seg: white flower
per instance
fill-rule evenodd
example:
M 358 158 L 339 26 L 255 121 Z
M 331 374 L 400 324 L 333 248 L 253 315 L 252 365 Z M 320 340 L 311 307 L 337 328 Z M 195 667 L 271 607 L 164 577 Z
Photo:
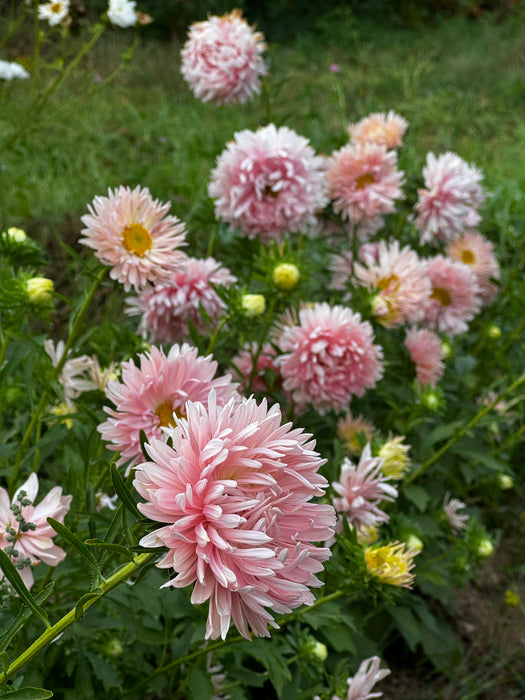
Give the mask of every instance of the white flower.
M 19 64 L 15 62 L 11 62 L 0 60 L 0 79 L 8 81 L 15 79 L 26 79 L 30 77 L 30 74 Z
M 127 28 L 135 25 L 137 21 L 137 15 L 135 9 L 136 2 L 132 0 L 109 0 L 108 12 L 107 13 L 109 19 L 113 25 L 123 28 Z
M 47 20 L 50 26 L 54 26 L 60 23 L 68 16 L 69 10 L 70 0 L 56 0 L 38 6 L 38 18 L 42 20 Z
M 85 372 L 89 373 L 92 367 L 93 360 L 85 354 L 79 357 L 68 359 L 64 365 L 58 380 L 64 389 L 64 398 L 70 410 L 73 405 L 73 399 L 76 399 L 82 392 L 97 390 L 99 386 L 90 378 L 86 377 Z M 44 343 L 44 347 L 51 360 L 54 367 L 58 365 L 64 353 L 65 345 L 63 341 L 59 341 L 55 347 L 53 340 L 47 339 Z
M 450 498 L 450 494 L 447 493 L 443 505 L 444 512 L 453 532 L 456 533 L 461 530 L 466 529 L 469 516 L 465 514 L 457 512 L 465 507 L 465 503 L 456 498 Z

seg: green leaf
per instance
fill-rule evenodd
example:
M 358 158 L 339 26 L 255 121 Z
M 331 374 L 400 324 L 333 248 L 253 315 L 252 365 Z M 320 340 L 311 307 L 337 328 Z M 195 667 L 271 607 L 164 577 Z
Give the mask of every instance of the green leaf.
M 189 677 L 190 697 L 195 700 L 209 700 L 215 692 L 212 684 L 210 680 L 209 675 L 202 670 L 196 667 L 192 667 L 190 671 Z
M 136 505 L 136 503 L 117 467 L 112 463 L 110 470 L 111 479 L 115 490 L 125 507 L 139 520 L 143 517 Z
M 244 651 L 255 658 L 263 664 L 274 687 L 277 693 L 278 697 L 281 697 L 282 690 L 285 683 L 291 680 L 291 673 L 282 654 L 278 649 L 274 650 L 263 639 L 254 639 L 252 642 L 240 644 Z
M 84 649 L 83 652 L 91 665 L 96 676 L 102 683 L 106 689 L 113 688 L 118 688 L 122 686 L 122 681 L 118 672 L 115 667 L 105 660 L 93 653 Z
M 149 442 L 147 436 L 144 430 L 142 429 L 141 428 L 139 435 L 140 445 L 143 456 L 146 461 L 150 461 L 150 457 L 147 452 L 145 445 L 150 443 Z
M 75 611 L 74 615 L 76 620 L 79 620 L 83 616 L 84 612 L 84 605 L 91 599 L 99 597 L 103 590 L 98 589 L 85 594 L 79 600 L 75 606 Z
M 11 584 L 16 592 L 20 597 L 44 623 L 48 628 L 50 626 L 46 612 L 40 607 L 25 585 L 20 575 L 7 554 L 0 548 L 0 566 L 5 576 Z
M 4 651 L 14 637 L 19 631 L 32 613 L 25 608 L 22 608 L 16 617 L 6 630 L 5 629 L 0 637 L 0 650 Z M 52 580 L 40 593 L 35 596 L 36 601 L 39 605 L 46 600 L 54 589 L 55 585 Z
M 80 554 L 86 558 L 89 564 L 95 573 L 100 577 L 100 569 L 98 564 L 88 547 L 66 526 L 52 518 L 48 516 L 47 521 L 59 535 L 73 546 Z
M 85 540 L 85 545 L 101 548 L 106 550 L 112 552 L 120 554 L 125 557 L 131 561 L 134 557 L 133 553 L 128 550 L 124 546 L 112 543 L 108 543 L 101 539 L 97 538 L 93 538 Z
M 421 625 L 411 611 L 406 608 L 398 606 L 393 606 L 387 605 L 386 609 L 393 619 L 397 628 L 405 640 L 411 651 L 415 651 L 417 645 L 421 639 Z
M 0 695 L 0 699 L 32 700 L 46 700 L 53 697 L 53 692 L 42 688 L 27 687 L 8 692 L 4 694 Z
M 8 655 L 7 652 L 3 651 L 0 654 L 0 659 L 3 673 L 7 673 L 10 664 L 10 660 Z
M 427 491 L 423 487 L 413 484 L 402 487 L 402 492 L 405 497 L 415 505 L 421 511 L 419 512 L 424 512 L 429 501 L 430 497 Z

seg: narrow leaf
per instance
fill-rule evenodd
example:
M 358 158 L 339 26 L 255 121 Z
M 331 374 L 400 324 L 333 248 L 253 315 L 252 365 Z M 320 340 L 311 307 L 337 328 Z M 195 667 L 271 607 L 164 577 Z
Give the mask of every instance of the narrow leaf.
M 25 585 L 20 575 L 7 554 L 0 548 L 0 566 L 5 576 L 11 584 L 16 592 L 20 597 L 44 623 L 48 627 L 50 626 L 46 613 L 38 604 Z
M 28 700 L 46 700 L 53 697 L 53 692 L 42 688 L 26 687 L 20 689 L 8 692 L 4 694 L 0 695 L 1 700 L 5 699 Z
M 54 530 L 74 547 L 81 555 L 85 557 L 92 568 L 100 576 L 100 571 L 99 566 L 93 555 L 87 546 L 66 526 L 52 518 L 48 516 L 47 520 Z
M 121 545 L 112 543 L 108 543 L 98 538 L 93 538 L 85 541 L 85 544 L 89 546 L 98 547 L 111 552 L 118 553 L 130 560 L 134 559 L 133 553 Z
M 146 461 L 150 461 L 150 457 L 147 452 L 146 447 L 146 445 L 150 443 L 149 442 L 146 434 L 144 430 L 142 429 L 141 428 L 139 435 L 140 444 L 142 453 Z
M 124 505 L 137 519 L 141 519 L 143 517 L 137 508 L 135 501 L 126 484 L 122 476 L 115 465 L 112 464 L 110 469 L 111 479 L 115 490 Z

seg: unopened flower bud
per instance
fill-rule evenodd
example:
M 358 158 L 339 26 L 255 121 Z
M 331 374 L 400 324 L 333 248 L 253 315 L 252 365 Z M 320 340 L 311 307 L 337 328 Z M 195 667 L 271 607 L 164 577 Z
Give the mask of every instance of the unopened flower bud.
M 264 296 L 260 294 L 245 294 L 242 298 L 242 307 L 246 315 L 252 317 L 258 316 L 264 313 L 266 306 L 266 304 Z
M 486 330 L 487 335 L 490 339 L 494 340 L 498 340 L 501 336 L 501 330 L 497 325 L 493 324 L 491 324 Z
M 424 547 L 423 541 L 415 534 L 410 534 L 406 539 L 406 543 L 408 548 L 412 549 L 414 552 L 418 553 L 422 551 Z
M 435 411 L 439 408 L 440 402 L 439 396 L 433 391 L 428 391 L 423 397 L 422 401 L 425 406 L 431 410 Z
M 26 289 L 30 300 L 34 305 L 43 306 L 52 304 L 54 287 L 52 280 L 44 277 L 35 277 L 27 280 Z
M 297 284 L 300 277 L 300 273 L 298 268 L 296 265 L 289 263 L 281 263 L 274 268 L 273 277 L 274 284 L 280 289 L 286 291 L 292 290 Z
M 7 229 L 7 235 L 13 242 L 17 242 L 19 243 L 25 241 L 27 237 L 26 233 L 22 229 L 15 227 L 11 227 Z
M 378 456 L 383 460 L 381 467 L 382 472 L 385 476 L 389 476 L 393 479 L 401 479 L 408 467 L 410 462 L 408 455 L 409 445 L 403 444 L 404 436 L 393 437 L 391 435 L 388 440 L 382 445 L 378 452 Z
M 447 359 L 451 356 L 452 352 L 452 348 L 451 344 L 447 339 L 443 339 L 441 342 L 441 346 L 443 359 Z
M 327 659 L 328 653 L 326 645 L 311 637 L 304 645 L 303 649 L 306 655 L 318 661 L 323 662 Z
M 120 656 L 123 652 L 123 648 L 121 643 L 118 638 L 114 637 L 108 640 L 104 646 L 104 650 L 107 656 L 112 658 L 116 658 Z
M 493 554 L 494 550 L 494 546 L 492 542 L 489 538 L 485 537 L 485 538 L 480 539 L 478 543 L 477 542 L 476 552 L 480 557 L 484 558 L 488 558 Z
M 508 490 L 513 488 L 514 482 L 511 476 L 507 474 L 503 473 L 498 473 L 496 477 L 496 482 L 500 489 L 504 490 Z

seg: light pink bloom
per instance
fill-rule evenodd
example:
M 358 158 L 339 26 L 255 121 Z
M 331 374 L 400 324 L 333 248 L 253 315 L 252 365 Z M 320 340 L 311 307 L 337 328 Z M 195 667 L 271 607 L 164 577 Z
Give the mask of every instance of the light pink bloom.
M 412 249 L 407 246 L 401 248 L 397 239 L 389 242 L 380 241 L 378 248 L 378 261 L 373 261 L 369 256 L 365 266 L 357 262 L 353 268 L 357 282 L 371 291 L 377 291 L 372 310 L 377 319 L 387 328 L 398 326 L 406 322 L 416 322 L 424 317 L 424 309 L 431 291 L 431 287 L 425 264 Z
M 468 231 L 453 241 L 447 246 L 446 253 L 451 258 L 469 266 L 476 276 L 479 288 L 479 295 L 483 304 L 489 303 L 496 294 L 498 289 L 491 281 L 499 279 L 500 275 L 500 268 L 495 256 L 492 242 L 487 239 L 477 232 L 473 231 Z
M 450 494 L 447 493 L 444 500 L 443 507 L 444 512 L 453 532 L 457 533 L 461 530 L 466 529 L 469 518 L 468 514 L 459 513 L 458 511 L 466 507 L 465 503 L 456 498 L 450 498 Z
M 383 460 L 379 458 L 371 456 L 371 447 L 368 443 L 363 450 L 358 465 L 354 465 L 351 460 L 345 457 L 341 469 L 340 480 L 331 484 L 334 489 L 339 496 L 332 499 L 335 510 L 344 514 L 350 523 L 357 529 L 378 525 L 388 522 L 389 516 L 379 508 L 378 504 L 382 501 L 394 501 L 398 495 L 397 489 L 392 485 L 388 483 L 389 478 L 384 475 L 381 468 Z
M 236 9 L 222 16 L 212 16 L 206 21 L 195 22 L 190 26 L 188 38 L 181 52 L 181 72 L 196 98 L 204 102 L 212 101 L 218 105 L 227 105 L 247 102 L 260 92 L 260 79 L 267 71 L 262 55 L 266 48 L 263 35 L 259 32 L 254 32 L 243 17 L 241 11 Z
M 444 371 L 444 366 L 443 359 L 444 355 L 440 338 L 432 331 L 425 329 L 412 328 L 407 331 L 404 343 L 408 350 L 412 361 L 415 364 L 417 380 L 424 386 L 431 385 L 433 388 L 441 378 Z
M 299 325 L 284 326 L 276 343 L 285 354 L 280 360 L 284 389 L 292 392 L 293 399 L 301 406 L 310 402 L 320 413 L 331 409 L 346 410 L 353 395 L 362 396 L 368 388 L 372 388 L 383 375 L 382 358 L 382 349 L 373 343 L 373 332 L 371 324 L 361 320 L 361 315 L 341 306 L 330 307 L 327 303 L 317 303 L 312 307 L 303 308 L 299 313 Z
M 48 516 L 62 523 L 69 509 L 72 496 L 63 496 L 61 487 L 53 487 L 39 504 L 35 505 L 39 487 L 37 474 L 32 473 L 27 480 L 15 493 L 11 503 L 7 491 L 0 487 L 0 548 L 7 552 L 17 568 L 26 586 L 29 590 L 33 583 L 33 573 L 31 567 L 43 562 L 50 566 L 57 566 L 67 555 L 64 550 L 53 543 L 52 537 L 57 534 L 47 521 Z M 12 506 L 19 506 L 24 521 L 31 524 L 27 529 L 16 518 Z M 15 532 L 16 541 L 12 542 L 9 538 L 14 537 L 7 528 L 12 528 Z M 30 505 L 22 505 L 26 500 L 30 501 Z M 21 492 L 25 492 L 23 499 Z M 14 547 L 14 553 L 10 548 Z
M 341 213 L 342 217 L 358 223 L 366 219 L 394 212 L 396 200 L 404 197 L 401 187 L 403 180 L 403 173 L 397 170 L 397 155 L 395 151 L 389 151 L 383 146 L 370 143 L 356 143 L 347 145 L 332 154 L 326 165 L 326 173 L 329 189 L 329 195 L 333 201 L 333 208 L 336 213 Z
M 136 366 L 132 360 L 122 363 L 122 381 L 109 381 L 105 394 L 117 408 L 104 407 L 110 417 L 97 428 L 110 449 L 121 453 L 117 465 L 129 463 L 128 470 L 143 458 L 140 442 L 140 431 L 144 431 L 149 442 L 153 438 L 166 439 L 163 428 L 174 424 L 175 417 L 185 416 L 185 405 L 188 400 L 199 401 L 206 405 L 210 390 L 215 389 L 218 403 L 225 403 L 236 394 L 237 385 L 232 383 L 230 375 L 213 378 L 218 366 L 211 356 L 199 357 L 195 348 L 185 344 L 172 346 L 167 355 L 163 350 L 153 346 L 149 352 L 138 356 L 140 367 Z
M 414 222 L 420 233 L 422 243 L 437 244 L 441 241 L 450 241 L 468 227 L 476 226 L 480 220 L 478 209 L 484 201 L 485 193 L 480 183 L 484 176 L 481 171 L 463 161 L 456 153 L 448 152 L 436 158 L 433 153 L 428 153 L 426 164 L 423 170 L 425 189 L 418 190 L 419 198 L 415 208 L 418 214 Z
M 467 265 L 442 256 L 436 256 L 428 260 L 428 275 L 432 285 L 432 289 L 425 313 L 424 324 L 433 330 L 452 336 L 467 331 L 469 323 L 481 307 L 481 301 L 479 295 L 479 289 L 475 275 Z
M 391 110 L 386 114 L 383 112 L 371 114 L 367 117 L 358 122 L 348 126 L 348 133 L 353 142 L 365 143 L 368 142 L 385 146 L 388 150 L 392 149 L 396 149 L 402 145 L 402 138 L 408 126 L 408 122 L 401 116 Z
M 138 330 L 144 339 L 149 339 L 155 343 L 172 343 L 190 338 L 188 320 L 194 325 L 198 333 L 203 334 L 209 330 L 225 310 L 225 305 L 215 290 L 211 285 L 228 287 L 237 281 L 227 268 L 222 268 L 214 258 L 200 259 L 184 257 L 181 268 L 172 274 L 168 283 L 159 284 L 143 289 L 137 297 L 131 297 L 125 301 L 129 306 L 126 312 L 130 315 L 142 314 Z M 201 308 L 208 318 L 204 319 Z
M 65 401 L 69 409 L 73 408 L 74 399 L 78 398 L 83 392 L 97 390 L 98 386 L 91 376 L 91 372 L 93 361 L 88 355 L 83 355 L 78 357 L 68 359 L 65 363 L 58 379 L 63 388 Z M 53 366 L 57 367 L 63 356 L 65 348 L 65 341 L 59 341 L 56 346 L 51 338 L 44 341 L 44 349 L 51 359 Z
M 275 378 L 274 382 L 281 383 L 280 370 L 280 366 L 276 360 L 277 352 L 270 343 L 265 343 L 257 359 L 256 368 L 249 393 L 255 392 L 260 393 L 270 391 L 265 375 L 268 370 L 272 372 Z M 257 350 L 257 343 L 246 344 L 244 348 L 233 360 L 235 374 L 239 377 L 244 389 L 247 390 L 249 382 L 253 369 L 253 358 Z
M 208 193 L 215 201 L 216 216 L 224 220 L 250 238 L 260 236 L 263 240 L 278 239 L 287 234 L 297 232 L 305 232 L 316 223 L 315 215 L 327 204 L 324 175 L 322 171 L 322 159 L 316 155 L 308 140 L 286 127 L 276 128 L 273 123 L 256 131 L 245 130 L 237 133 L 217 160 L 217 166 L 211 173 Z
M 330 262 L 329 267 L 333 274 L 331 283 L 329 285 L 329 289 L 332 289 L 347 292 L 345 299 L 350 298 L 351 295 L 348 292 L 348 286 L 353 277 L 353 255 L 351 250 L 342 250 L 340 254 L 333 255 Z
M 388 669 L 380 669 L 380 658 L 376 656 L 372 656 L 361 663 L 360 667 L 355 675 L 347 679 L 348 689 L 346 700 L 368 700 L 382 696 L 383 692 L 370 692 L 373 688 L 375 684 L 387 676 L 392 672 Z M 336 695 L 332 700 L 340 700 Z
M 217 406 L 212 391 L 206 405 L 190 402 L 186 403 L 186 418 L 178 420 L 176 427 L 170 430 L 173 447 L 155 438 L 147 449 L 152 461 L 137 467 L 134 486 L 147 502 L 137 506 L 145 516 L 166 525 L 143 538 L 140 543 L 145 547 L 166 546 L 169 550 L 157 566 L 174 569 L 177 575 L 165 585 L 184 587 L 194 583 L 191 601 L 196 604 L 210 600 L 206 638 L 226 637 L 232 619 L 242 636 L 249 638 L 249 626 L 256 636 L 269 636 L 268 625 L 277 626 L 269 610 L 282 614 L 315 600 L 309 588 L 322 585 L 317 577 L 330 553 L 328 548 L 314 546 L 313 542 L 324 542 L 333 535 L 335 515 L 331 505 L 312 503 L 312 497 L 323 496 L 327 483 L 317 470 L 325 462 L 314 449 L 315 444 L 310 435 L 281 422 L 281 413 L 277 404 L 268 409 L 265 400 L 259 406 L 253 397 L 237 402 L 233 399 L 223 406 Z
M 86 227 L 80 232 L 85 236 L 78 241 L 93 249 L 102 263 L 111 267 L 110 277 L 121 283 L 128 292 L 133 286 L 137 291 L 149 282 L 160 283 L 167 281 L 174 271 L 178 269 L 183 259 L 183 253 L 178 249 L 185 241 L 185 227 L 176 216 L 166 216 L 170 207 L 170 203 L 163 204 L 153 199 L 148 189 L 137 186 L 134 190 L 122 186 L 113 191 L 108 189 L 108 197 L 95 196 L 92 205 L 88 205 L 89 214 L 80 218 Z

